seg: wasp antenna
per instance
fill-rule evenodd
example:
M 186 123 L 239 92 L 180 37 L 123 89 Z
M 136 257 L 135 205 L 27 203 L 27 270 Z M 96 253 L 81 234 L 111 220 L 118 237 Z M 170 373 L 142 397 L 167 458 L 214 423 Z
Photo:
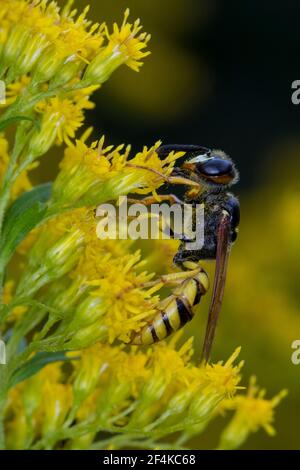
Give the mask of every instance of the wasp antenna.
M 161 156 L 163 157 L 168 155 L 171 151 L 180 152 L 193 153 L 198 152 L 201 154 L 210 154 L 211 150 L 211 149 L 199 145 L 185 144 L 168 144 L 166 145 L 162 145 L 157 149 L 157 153 Z

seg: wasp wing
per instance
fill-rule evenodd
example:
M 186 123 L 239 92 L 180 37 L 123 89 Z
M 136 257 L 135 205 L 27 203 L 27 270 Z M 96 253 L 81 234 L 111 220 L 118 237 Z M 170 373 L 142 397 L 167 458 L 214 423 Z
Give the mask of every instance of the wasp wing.
M 202 358 L 206 363 L 210 359 L 211 351 L 218 319 L 221 308 L 225 285 L 227 268 L 231 245 L 230 240 L 230 217 L 228 213 L 224 213 L 219 225 L 217 235 L 217 242 L 216 263 L 213 290 L 209 311 L 202 353 Z

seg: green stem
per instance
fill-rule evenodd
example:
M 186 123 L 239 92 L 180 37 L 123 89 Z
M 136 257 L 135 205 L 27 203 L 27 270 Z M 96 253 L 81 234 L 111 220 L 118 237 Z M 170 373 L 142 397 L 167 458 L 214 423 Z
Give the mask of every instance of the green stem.
M 57 442 L 66 439 L 72 439 L 80 437 L 88 433 L 109 432 L 113 434 L 118 433 L 110 438 L 98 442 L 92 445 L 91 449 L 97 449 L 102 448 L 107 444 L 116 443 L 129 446 L 133 444 L 139 448 L 155 448 L 158 446 L 162 449 L 175 449 L 180 450 L 185 448 L 177 444 L 163 444 L 156 441 L 160 438 L 171 433 L 182 429 L 182 425 L 175 426 L 167 428 L 162 432 L 158 433 L 152 432 L 145 432 L 141 429 L 131 430 L 125 427 L 121 428 L 109 425 L 98 425 L 93 422 L 89 423 L 85 422 L 66 429 L 65 427 L 51 436 L 46 436 L 34 445 L 34 449 L 41 449 L 49 446 L 49 442 Z M 137 440 L 141 438 L 141 442 Z M 136 439 L 133 442 L 132 439 Z
M 3 221 L 6 209 L 8 205 L 10 197 L 10 193 L 12 184 L 11 179 L 12 179 L 13 171 L 15 163 L 11 160 L 7 169 L 2 189 L 0 193 L 0 234 L 1 236 Z
M 3 63 L 0 63 L 0 79 L 4 79 L 3 78 L 7 69 L 6 65 L 5 67 Z
M 12 160 L 10 163 L 6 173 L 4 182 L 2 190 L 0 193 L 0 240 L 1 238 L 2 230 L 5 213 L 9 203 L 11 191 L 12 183 L 12 176 L 15 162 Z M 2 289 L 4 281 L 5 265 L 1 263 L 0 266 L 0 299 L 2 296 Z
M 21 135 L 17 135 L 7 169 L 5 174 L 3 183 L 2 188 L 0 192 L 0 241 L 1 238 L 3 223 L 6 211 L 10 201 L 11 189 L 19 174 L 16 170 L 16 163 L 19 156 L 22 151 L 26 141 L 22 139 L 22 132 Z M 0 299 L 2 295 L 2 288 L 4 280 L 5 265 L 0 265 Z
M 89 84 L 82 81 L 69 88 L 58 88 L 50 89 L 46 91 L 39 92 L 33 95 L 30 87 L 21 94 L 17 99 L 5 112 L 0 119 L 0 124 L 4 121 L 17 115 L 26 113 L 27 111 L 32 110 L 37 103 L 47 98 L 50 98 L 56 96 L 60 93 L 67 93 L 82 89 L 88 86 Z
M 132 436 L 129 435 L 125 436 L 117 436 L 109 438 L 104 440 L 98 441 L 91 445 L 90 450 L 102 450 L 107 448 L 107 446 L 112 445 L 122 448 L 130 447 L 136 449 L 149 449 L 154 450 L 158 448 L 161 450 L 187 450 L 187 448 L 169 443 L 157 442 L 151 439 L 139 439 L 139 436 Z
M 2 229 L 5 212 L 9 203 L 11 186 L 7 184 L 5 184 L 1 192 L 0 193 L 0 237 L 1 235 Z

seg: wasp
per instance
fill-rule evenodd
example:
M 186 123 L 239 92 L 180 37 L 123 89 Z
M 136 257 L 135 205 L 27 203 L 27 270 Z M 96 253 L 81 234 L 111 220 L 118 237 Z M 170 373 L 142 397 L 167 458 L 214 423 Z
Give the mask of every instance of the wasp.
M 201 297 L 209 290 L 209 281 L 207 273 L 201 266 L 201 260 L 215 260 L 215 273 L 202 354 L 202 358 L 207 362 L 210 358 L 213 341 L 223 298 L 229 256 L 231 247 L 237 237 L 240 214 L 239 200 L 227 189 L 238 181 L 239 177 L 238 172 L 231 158 L 222 151 L 195 145 L 176 145 L 161 145 L 157 151 L 160 157 L 164 157 L 172 151 L 180 151 L 185 152 L 185 162 L 179 167 L 175 167 L 170 177 L 164 177 L 167 183 L 185 185 L 186 189 L 182 203 L 192 204 L 193 208 L 197 204 L 204 204 L 204 243 L 201 249 L 192 251 L 188 249 L 187 241 L 183 236 L 178 250 L 173 260 L 176 266 L 180 268 L 180 272 L 162 276 L 160 280 L 168 284 L 175 284 L 175 288 L 169 296 L 159 304 L 158 309 L 152 320 L 143 327 L 141 331 L 133 335 L 131 343 L 138 345 L 148 345 L 164 339 L 190 321 L 194 315 L 194 307 L 199 304 Z M 160 196 L 162 200 L 167 200 L 178 203 L 179 199 L 171 194 Z M 150 204 L 155 201 L 153 197 L 147 197 L 142 200 L 145 204 Z

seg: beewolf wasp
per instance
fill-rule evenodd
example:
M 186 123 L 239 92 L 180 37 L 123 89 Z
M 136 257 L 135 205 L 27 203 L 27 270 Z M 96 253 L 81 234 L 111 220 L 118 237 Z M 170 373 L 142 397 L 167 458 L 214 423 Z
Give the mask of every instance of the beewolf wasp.
M 237 237 L 237 229 L 240 217 L 240 208 L 238 199 L 229 192 L 228 188 L 239 180 L 238 173 L 233 162 L 223 151 L 210 149 L 196 145 L 161 145 L 157 151 L 160 157 L 164 157 L 172 151 L 180 151 L 185 152 L 185 160 L 181 167 L 175 167 L 170 177 L 161 176 L 171 185 L 181 184 L 186 186 L 183 202 L 194 206 L 198 204 L 204 204 L 204 244 L 200 250 L 187 250 L 187 241 L 183 238 L 173 261 L 182 271 L 160 277 L 167 284 L 176 285 L 171 294 L 159 304 L 157 312 L 151 321 L 132 337 L 131 344 L 142 345 L 148 345 L 164 339 L 192 319 L 194 314 L 193 309 L 199 303 L 201 298 L 207 291 L 209 287 L 209 282 L 207 274 L 200 264 L 201 260 L 216 260 L 212 295 L 210 305 L 202 353 L 202 357 L 205 362 L 209 360 L 218 319 L 221 308 L 224 291 L 228 261 L 231 246 Z M 160 196 L 161 200 L 167 200 L 172 203 L 179 201 L 177 197 L 171 194 Z M 157 201 L 151 196 L 141 200 L 147 205 Z

